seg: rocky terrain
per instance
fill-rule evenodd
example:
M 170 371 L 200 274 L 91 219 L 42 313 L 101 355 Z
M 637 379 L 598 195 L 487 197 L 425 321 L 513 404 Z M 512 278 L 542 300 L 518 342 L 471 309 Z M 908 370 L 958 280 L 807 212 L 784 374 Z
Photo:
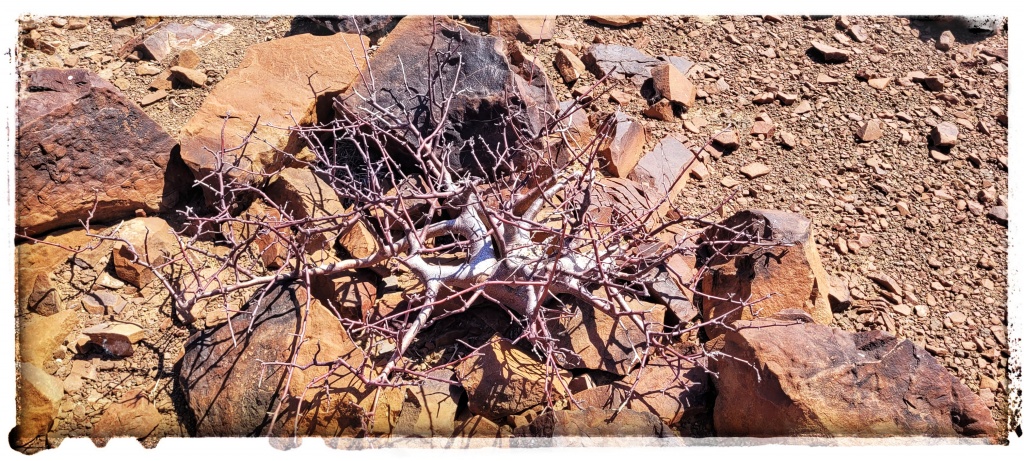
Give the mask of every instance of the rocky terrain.
M 17 306 L 20 422 L 11 444 L 27 452 L 55 446 L 66 437 L 133 437 L 152 447 L 163 437 L 265 434 L 267 409 L 280 402 L 274 392 L 251 382 L 295 382 L 287 399 L 317 410 L 287 417 L 274 435 L 411 436 L 507 438 L 559 436 L 970 436 L 1005 442 L 1009 424 L 1020 424 L 1011 405 L 1007 322 L 1008 42 L 1003 26 L 980 31 L 957 19 L 770 16 L 456 18 L 445 23 L 466 33 L 501 37 L 499 59 L 510 74 L 537 70 L 526 86 L 551 92 L 527 94 L 537 107 L 577 100 L 587 104 L 567 132 L 591 140 L 611 113 L 601 174 L 618 206 L 632 207 L 661 193 L 678 209 L 733 229 L 759 222 L 765 237 L 785 244 L 775 266 L 756 250 L 715 247 L 733 238 L 708 227 L 693 244 L 717 253 L 667 261 L 687 276 L 643 299 L 630 299 L 666 329 L 729 317 L 672 341 L 694 362 L 657 354 L 637 368 L 636 350 L 620 344 L 640 342 L 595 309 L 560 324 L 571 359 L 543 357 L 523 341 L 506 312 L 490 304 L 438 320 L 412 343 L 407 368 L 429 379 L 378 391 L 341 369 L 318 394 L 317 368 L 261 372 L 258 361 L 285 360 L 298 321 L 307 341 L 295 351 L 306 362 L 325 356 L 384 362 L 397 345 L 373 342 L 337 320 L 402 312 L 416 290 L 407 273 L 375 266 L 307 287 L 284 285 L 258 299 L 247 289 L 191 307 L 192 322 L 183 321 L 164 285 L 125 247 L 154 258 L 181 252 L 170 231 L 196 234 L 180 211 L 208 209 L 216 197 L 190 184 L 211 171 L 221 132 L 267 141 L 237 155 L 255 169 L 281 171 L 261 191 L 312 219 L 331 201 L 320 196 L 311 207 L 302 192 L 322 183 L 302 162 L 313 162 L 284 128 L 328 121 L 335 109 L 316 94 L 348 94 L 360 84 L 352 65 L 383 68 L 399 47 L 431 35 L 407 18 L 373 17 L 359 22 L 304 18 L 23 18 L 19 33 Z M 331 261 L 334 241 L 355 259 L 380 251 L 370 234 L 377 224 L 330 235 L 310 257 Z M 243 256 L 259 276 L 273 273 L 290 256 L 274 244 L 259 244 L 261 253 Z M 734 292 L 758 299 L 757 312 L 735 311 Z M 223 241 L 205 240 L 195 244 L 211 256 L 231 253 Z M 281 217 L 254 206 L 243 211 L 268 222 Z M 216 281 L 228 286 L 251 274 L 234 273 Z M 257 324 L 242 345 L 231 337 Z M 742 257 L 717 260 L 718 250 Z

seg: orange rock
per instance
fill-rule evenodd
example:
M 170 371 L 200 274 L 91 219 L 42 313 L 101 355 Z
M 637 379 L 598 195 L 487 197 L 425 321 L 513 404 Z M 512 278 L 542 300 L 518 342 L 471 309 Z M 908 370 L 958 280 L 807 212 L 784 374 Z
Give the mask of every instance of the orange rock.
M 509 41 L 519 40 L 531 44 L 552 39 L 557 25 L 556 16 L 509 16 L 491 15 L 489 19 L 489 31 L 491 35 L 500 36 Z
M 681 105 L 687 109 L 691 108 L 695 104 L 696 94 L 696 88 L 682 72 L 674 65 L 668 63 L 652 67 L 650 71 L 652 76 L 655 90 L 664 97 L 673 102 Z
M 12 446 L 23 446 L 36 438 L 45 436 L 49 431 L 57 415 L 64 396 L 64 390 L 62 382 L 31 363 L 18 363 L 17 424 L 12 433 Z
M 611 174 L 619 178 L 624 178 L 628 176 L 643 154 L 643 150 L 646 139 L 645 128 L 622 112 L 616 111 L 614 115 L 614 125 L 608 139 L 603 142 L 598 150 L 608 162 L 607 168 Z

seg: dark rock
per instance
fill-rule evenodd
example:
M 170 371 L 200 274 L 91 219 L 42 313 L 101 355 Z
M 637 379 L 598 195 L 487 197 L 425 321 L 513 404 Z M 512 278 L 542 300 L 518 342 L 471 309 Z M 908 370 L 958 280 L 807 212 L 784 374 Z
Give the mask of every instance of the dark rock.
M 27 91 L 19 98 L 18 115 L 16 226 L 18 232 L 33 235 L 86 220 L 95 203 L 94 222 L 133 217 L 139 208 L 151 214 L 167 209 L 178 201 L 179 192 L 191 185 L 191 175 L 172 157 L 175 141 L 110 83 L 84 69 L 41 69 L 27 73 Z
M 462 152 L 450 159 L 456 169 L 476 168 L 479 164 L 486 171 L 496 164 L 496 158 L 488 152 L 500 153 L 517 146 L 521 139 L 540 132 L 559 106 L 542 71 L 531 62 L 523 62 L 520 67 L 512 66 L 504 53 L 503 41 L 496 37 L 486 37 L 470 32 L 450 19 L 442 17 L 405 17 L 384 39 L 369 64 L 376 85 L 389 91 L 377 93 L 378 102 L 384 106 L 400 105 L 419 115 L 405 135 L 406 140 L 415 144 L 414 129 L 423 133 L 432 130 L 430 112 L 438 109 L 432 105 L 428 106 L 422 97 L 430 87 L 440 96 L 446 92 L 457 92 L 451 102 L 445 129 L 446 139 L 456 146 L 464 146 Z M 347 96 L 357 92 L 364 95 L 372 93 L 367 86 L 369 78 L 357 80 L 334 107 L 339 116 L 352 118 L 370 109 L 361 98 Z M 416 168 L 410 153 L 395 145 L 388 145 L 389 149 L 410 168 Z M 430 50 L 455 50 L 439 70 Z M 514 121 L 497 130 L 493 121 L 514 114 Z
M 993 206 L 989 211 L 987 215 L 989 218 L 1005 226 L 1008 225 L 1008 211 L 1006 206 Z
M 709 363 L 718 393 L 714 411 L 714 424 L 718 436 L 769 437 L 780 436 L 859 437 L 869 436 L 994 437 L 999 433 L 990 412 L 976 395 L 947 371 L 926 351 L 908 340 L 900 340 L 885 332 L 873 331 L 850 333 L 817 324 L 774 319 L 735 322 L 737 328 L 726 333 L 721 357 Z
M 35 281 L 30 281 L 32 287 L 24 306 L 30 311 L 41 315 L 48 316 L 64 310 L 64 303 L 56 289 L 58 288 L 47 273 L 38 273 L 35 277 Z
M 304 30 L 301 26 L 297 27 L 297 23 L 301 21 L 307 21 L 313 24 L 318 28 L 326 31 L 330 33 L 341 33 L 367 35 L 382 31 L 395 20 L 395 16 L 379 15 L 361 15 L 359 16 L 302 16 L 298 17 L 293 21 L 292 30 L 294 32 L 298 29 Z M 289 35 L 297 35 L 294 33 L 289 33 Z
M 347 427 L 360 425 L 361 406 L 368 397 L 372 404 L 372 390 L 368 389 L 346 369 L 338 369 L 316 388 L 305 391 L 305 385 L 328 370 L 323 366 L 313 366 L 305 370 L 294 369 L 289 388 L 292 395 L 281 397 L 288 373 L 284 367 L 272 366 L 264 370 L 260 363 L 288 361 L 291 356 L 306 305 L 307 293 L 298 286 L 275 286 L 261 298 L 259 294 L 227 323 L 193 334 L 186 343 L 179 379 L 189 406 L 195 416 L 197 436 L 234 436 L 263 435 L 268 429 L 270 416 L 281 398 L 286 398 L 284 415 L 276 427 L 280 433 L 293 435 L 295 405 L 304 394 L 302 406 L 306 409 L 299 425 L 300 435 L 335 435 Z M 324 361 L 342 359 L 354 366 L 361 366 L 364 356 L 332 313 L 316 301 L 308 309 L 305 341 L 295 357 L 296 363 L 311 363 L 314 358 Z M 236 332 L 237 347 L 232 338 L 232 331 Z
M 610 73 L 613 79 L 628 79 L 638 87 L 651 76 L 651 68 L 659 65 L 663 62 L 648 55 L 637 49 L 621 45 L 607 44 L 593 44 L 587 50 L 582 59 L 586 66 L 596 77 L 601 78 Z
M 620 381 L 580 391 L 574 394 L 574 398 L 586 407 L 590 407 L 613 410 L 623 408 L 653 413 L 668 425 L 673 425 L 684 419 L 688 419 L 705 413 L 710 407 L 710 378 L 704 368 L 698 364 L 679 359 L 672 362 L 662 358 L 653 358 L 642 368 L 638 368 Z
M 514 434 L 518 437 L 654 437 L 662 438 L 674 436 L 673 431 L 652 413 L 629 410 L 587 408 L 583 410 L 556 410 L 539 416 L 527 426 L 515 428 Z

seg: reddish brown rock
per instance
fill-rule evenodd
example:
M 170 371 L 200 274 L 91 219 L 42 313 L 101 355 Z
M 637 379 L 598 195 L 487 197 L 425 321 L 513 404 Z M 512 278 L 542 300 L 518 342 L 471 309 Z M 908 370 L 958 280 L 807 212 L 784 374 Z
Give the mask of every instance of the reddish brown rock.
M 804 309 L 818 323 L 826 325 L 832 323 L 832 314 L 828 299 L 830 289 L 828 275 L 820 261 L 810 220 L 794 213 L 770 210 L 746 210 L 738 213 L 707 230 L 698 257 L 698 263 L 704 263 L 708 270 L 702 281 L 703 292 L 714 296 L 703 299 L 704 319 L 712 319 L 725 316 L 725 324 L 741 319 L 769 316 L 786 308 Z M 709 337 L 716 337 L 726 329 L 713 325 L 706 329 Z M 760 241 L 762 245 L 747 245 L 742 242 L 751 240 Z M 762 246 L 767 242 L 776 242 L 787 246 Z
M 666 63 L 651 68 L 651 74 L 655 91 L 663 97 L 688 109 L 692 107 L 695 103 L 696 93 L 696 88 L 684 74 L 678 70 L 676 66 Z
M 675 118 L 672 103 L 668 99 L 662 98 L 644 110 L 643 114 L 648 117 L 665 121 L 671 121 Z
M 11 442 L 13 447 L 25 446 L 37 438 L 44 437 L 49 431 L 58 414 L 60 406 L 64 398 L 64 389 L 60 380 L 50 375 L 37 366 L 30 363 L 17 363 L 17 425 L 11 433 Z
M 57 286 L 48 273 L 34 273 L 35 277 L 34 280 L 28 281 L 32 287 L 24 303 L 19 304 L 29 311 L 46 316 L 51 315 L 64 310 L 64 303 L 60 295 L 57 291 Z
M 455 433 L 456 425 L 455 417 L 462 392 L 461 388 L 440 380 L 450 381 L 454 379 L 454 373 L 447 369 L 440 369 L 432 372 L 418 385 L 405 387 L 405 401 L 403 405 L 402 412 L 391 435 L 396 436 L 427 437 L 450 437 Z
M 481 416 L 475 415 L 461 422 L 458 422 L 453 433 L 453 437 L 490 438 L 494 438 L 508 436 L 507 430 L 505 430 L 493 422 Z
M 134 351 L 133 344 L 145 339 L 147 332 L 138 325 L 125 322 L 105 322 L 83 329 L 82 334 L 88 336 L 90 342 L 101 347 L 108 353 L 117 357 L 128 357 L 133 355 Z
M 737 133 L 732 130 L 727 130 L 717 134 L 713 139 L 713 142 L 718 146 L 726 150 L 733 150 L 739 148 L 739 142 Z
M 857 138 L 863 142 L 871 142 L 879 139 L 883 136 L 882 122 L 878 118 L 869 120 L 859 127 L 856 133 Z
M 848 51 L 839 49 L 820 42 L 812 41 L 812 46 L 823 58 L 826 62 L 835 63 L 841 63 L 849 60 L 851 53 Z
M 207 81 L 207 76 L 205 72 L 187 67 L 175 66 L 170 68 L 172 78 L 181 84 L 187 87 L 204 87 Z
M 550 374 L 545 364 L 537 360 L 505 339 L 496 336 L 480 350 L 480 354 L 460 363 L 456 368 L 456 373 L 468 396 L 469 409 L 474 413 L 493 420 L 522 412 L 546 400 L 547 391 L 556 396 L 565 394 L 565 387 L 563 383 L 568 383 L 571 376 L 568 371 L 561 371 L 557 376 Z
M 667 196 L 666 207 L 672 203 L 686 184 L 689 169 L 693 166 L 695 155 L 686 147 L 678 135 L 670 135 L 657 144 L 653 150 L 642 157 L 627 177 L 652 191 L 651 198 L 657 201 Z
M 323 304 L 341 317 L 353 320 L 361 320 L 368 319 L 368 314 L 372 309 L 377 296 L 377 290 L 376 285 L 378 278 L 370 274 L 362 272 L 352 272 L 326 276 L 313 276 L 310 292 Z
M 939 76 L 927 76 L 923 81 L 925 85 L 929 90 L 934 91 L 942 91 L 949 85 L 949 81 L 945 77 Z
M 227 323 L 194 334 L 186 344 L 179 377 L 188 404 L 196 416 L 196 429 L 199 436 L 230 436 L 263 435 L 269 423 L 268 412 L 273 411 L 284 389 L 287 372 L 283 367 L 273 367 L 263 370 L 259 361 L 287 361 L 291 355 L 308 296 L 301 287 L 287 286 L 271 289 L 259 302 L 255 299 L 229 321 L 235 332 L 246 331 L 251 322 L 254 328 L 235 346 L 231 338 L 232 330 Z M 299 425 L 300 435 L 333 436 L 348 428 L 361 426 L 360 415 L 373 405 L 373 390 L 367 388 L 345 368 L 339 369 L 318 386 L 306 392 L 305 387 L 313 379 L 327 372 L 327 366 L 315 366 L 292 373 L 284 414 L 293 416 L 295 406 L 305 390 L 302 406 L 306 409 Z M 362 367 L 364 354 L 352 341 L 333 313 L 314 300 L 308 312 L 305 340 L 296 357 L 296 363 L 311 363 L 314 357 L 323 360 L 342 359 L 353 366 Z M 389 390 L 380 400 L 378 420 L 386 425 L 393 423 L 388 406 L 395 404 Z M 289 416 L 278 421 L 277 430 L 293 436 L 294 418 Z M 402 398 L 398 398 L 396 411 L 400 410 Z M 250 313 L 256 312 L 255 320 Z
M 566 84 L 570 84 L 576 81 L 586 70 L 585 66 L 581 60 L 573 53 L 565 49 L 559 49 L 556 54 L 554 60 L 554 65 Z
M 552 39 L 557 25 L 556 16 L 509 16 L 491 15 L 489 19 L 489 31 L 491 35 L 500 36 L 509 41 L 519 40 L 531 44 Z
M 614 317 L 601 308 L 579 301 L 568 302 L 563 308 L 565 314 L 548 322 L 548 327 L 555 339 L 556 343 L 566 353 L 555 358 L 560 367 L 567 369 L 582 368 L 605 371 L 625 376 L 640 359 L 639 351 L 647 345 L 647 341 L 644 330 L 635 322 L 640 321 L 652 330 L 664 322 L 665 307 L 625 296 L 630 312 L 648 312 L 639 315 L 637 320 L 627 317 Z M 608 300 L 607 294 L 600 289 L 593 294 L 601 299 Z M 621 307 L 608 305 L 607 308 L 622 312 Z
M 662 358 L 655 358 L 650 360 L 642 370 L 638 368 L 621 380 L 613 383 L 584 390 L 574 394 L 574 398 L 586 407 L 609 409 L 625 408 L 653 413 L 668 425 L 676 424 L 685 417 L 690 417 L 706 412 L 709 406 L 710 379 L 703 367 L 681 360 L 671 362 Z
M 146 389 L 137 388 L 128 391 L 117 403 L 107 406 L 97 422 L 93 424 L 90 436 L 94 439 L 104 439 L 127 436 L 132 438 L 141 439 L 151 434 L 159 425 L 162 419 L 157 407 L 147 398 Z
M 144 217 L 131 220 L 123 223 L 120 227 L 117 235 L 128 243 L 120 242 L 116 243 L 112 255 L 112 259 L 116 276 L 120 279 L 136 287 L 141 288 L 156 280 L 156 275 L 146 266 L 155 267 L 166 264 L 180 254 L 181 247 L 171 228 L 163 219 L 155 217 Z
M 130 217 L 139 209 L 154 213 L 168 208 L 177 202 L 179 191 L 185 190 L 192 181 L 186 170 L 173 162 L 171 155 L 176 142 L 111 84 L 88 71 L 80 69 L 41 69 L 27 73 L 27 92 L 21 94 L 18 105 L 17 158 L 15 162 L 18 186 L 16 193 L 16 231 L 33 236 L 60 227 L 77 224 L 88 217 L 95 203 L 94 222 Z
M 934 146 L 943 147 L 950 147 L 956 145 L 959 131 L 956 125 L 950 122 L 942 122 L 933 127 L 930 133 L 930 138 Z
M 850 333 L 818 324 L 782 319 L 740 320 L 724 337 L 723 356 L 709 363 L 718 394 L 714 407 L 714 424 L 718 436 L 770 437 L 778 436 L 861 437 L 872 436 L 995 437 L 999 432 L 990 412 L 976 395 L 949 373 L 927 352 L 908 340 L 900 340 L 885 332 L 873 331 Z
M 749 179 L 754 179 L 769 174 L 771 170 L 768 166 L 762 163 L 758 162 L 754 162 L 744 166 L 740 169 L 740 173 L 747 177 Z
M 556 410 L 539 416 L 527 426 L 517 427 L 513 433 L 518 437 L 541 437 L 545 438 L 558 437 L 654 437 L 661 438 L 674 436 L 672 430 L 654 415 L 650 413 L 631 410 L 622 410 L 589 408 L 582 410 Z
M 597 23 L 617 27 L 621 27 L 636 24 L 641 24 L 647 20 L 650 16 L 634 15 L 591 15 L 589 18 Z
M 609 136 L 599 147 L 599 153 L 606 159 L 608 171 L 616 177 L 625 178 L 632 170 L 643 154 L 643 150 L 646 139 L 646 132 L 643 126 L 622 112 L 618 111 L 614 112 L 614 125 Z
M 943 51 L 949 51 L 952 47 L 955 42 L 955 37 L 951 31 L 947 30 L 942 32 L 938 40 L 935 45 L 938 50 Z
M 766 138 L 771 138 L 775 132 L 775 128 L 774 124 L 769 121 L 755 121 L 751 128 L 750 135 L 755 136 L 760 135 Z
M 140 49 L 149 57 L 157 61 L 163 61 L 173 56 L 180 50 L 201 48 L 217 39 L 228 35 L 234 30 L 234 26 L 224 23 L 215 23 L 205 20 L 199 19 L 188 25 L 171 22 L 165 23 L 150 33 L 142 43 Z
M 275 172 L 283 166 L 285 156 L 281 152 L 298 153 L 302 146 L 301 140 L 287 130 L 268 126 L 289 127 L 295 124 L 292 115 L 302 125 L 309 125 L 329 116 L 332 99 L 350 86 L 352 82 L 367 67 L 364 59 L 353 59 L 351 49 L 360 50 L 370 45 L 366 38 L 348 34 L 321 36 L 303 34 L 256 44 L 248 48 L 241 64 L 216 85 L 199 109 L 180 131 L 181 157 L 197 177 L 205 177 L 214 171 L 217 164 L 214 153 L 219 151 L 222 145 L 227 149 L 237 148 L 259 120 L 254 136 L 265 141 L 251 143 L 244 149 L 225 154 L 224 164 L 236 164 L 240 170 L 230 172 L 232 178 L 247 181 L 256 180 L 243 172 Z M 316 88 L 318 96 L 314 97 L 310 85 Z M 210 192 L 204 190 L 208 200 L 213 200 Z M 232 117 L 225 122 L 224 117 L 229 111 Z
M 46 317 L 29 314 L 18 325 L 19 357 L 18 361 L 32 364 L 42 368 L 47 368 L 52 362 L 54 354 L 59 347 L 78 325 L 77 313 L 72 310 L 65 310 Z

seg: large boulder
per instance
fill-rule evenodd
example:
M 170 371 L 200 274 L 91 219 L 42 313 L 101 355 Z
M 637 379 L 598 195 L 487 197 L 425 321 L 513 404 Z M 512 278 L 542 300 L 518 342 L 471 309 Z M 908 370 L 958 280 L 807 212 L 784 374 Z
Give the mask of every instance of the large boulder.
M 197 436 L 233 436 L 266 435 L 272 413 L 281 398 L 285 400 L 282 413 L 278 419 L 275 434 L 291 435 L 298 402 L 302 401 L 299 435 L 334 436 L 359 423 L 359 416 L 373 405 L 373 392 L 345 367 L 341 367 L 307 390 L 315 378 L 328 372 L 327 366 L 312 366 L 304 370 L 295 368 L 287 384 L 288 371 L 282 366 L 261 366 L 261 362 L 286 362 L 290 359 L 306 308 L 307 293 L 300 286 L 274 286 L 262 297 L 258 294 L 245 308 L 245 312 L 237 314 L 226 323 L 194 334 L 186 344 L 179 379 L 188 403 L 195 416 Z M 314 300 L 309 304 L 304 339 L 295 359 L 296 364 L 310 364 L 315 360 L 326 363 L 340 358 L 357 369 L 364 367 L 364 354 L 352 341 L 343 327 L 329 310 Z M 282 395 L 287 387 L 289 395 Z
M 64 397 L 64 389 L 61 380 L 47 373 L 38 367 L 30 363 L 19 363 L 17 369 L 18 373 L 17 406 L 17 425 L 12 433 L 12 445 L 17 447 L 26 445 L 39 437 L 45 437 L 58 414 L 60 406 Z
M 675 436 L 672 430 L 656 416 L 650 413 L 626 409 L 619 411 L 612 409 L 587 408 L 583 410 L 559 410 L 546 413 L 533 420 L 529 425 L 516 428 L 514 432 L 517 437 L 639 437 L 649 437 L 662 438 Z
M 549 395 L 556 398 L 566 395 L 564 383 L 568 383 L 571 376 L 568 371 L 558 370 L 557 375 L 544 364 L 507 340 L 496 336 L 479 350 L 479 354 L 459 364 L 456 368 L 456 374 L 467 394 L 469 409 L 475 414 L 494 420 L 522 412 L 534 406 L 544 403 Z
M 25 91 L 18 100 L 17 158 L 15 162 L 18 187 L 16 191 L 16 231 L 30 236 L 77 223 L 90 217 L 97 222 L 134 216 L 137 209 L 152 213 L 165 210 L 176 203 L 180 192 L 191 185 L 191 176 L 172 155 L 176 142 L 113 85 L 87 70 L 79 69 L 40 69 L 26 73 Z
M 710 367 L 718 396 L 714 406 L 714 425 L 719 436 L 769 437 L 780 436 L 863 437 L 867 436 L 994 437 L 999 432 L 986 405 L 936 361 L 929 353 L 908 340 L 901 340 L 885 332 L 873 331 L 850 333 L 822 325 L 793 319 L 793 314 L 785 320 L 779 318 L 737 321 L 724 338 L 723 354 L 712 357 Z
M 828 295 L 830 289 L 828 275 L 820 261 L 810 220 L 798 214 L 772 210 L 748 210 L 739 212 L 705 231 L 698 254 L 698 262 L 707 268 L 702 283 L 702 292 L 708 294 L 703 300 L 704 320 L 721 319 L 726 325 L 736 320 L 770 316 L 784 309 L 793 308 L 805 310 L 818 324 L 827 325 L 833 321 Z M 726 329 L 714 323 L 705 328 L 709 337 L 715 338 Z
M 239 66 L 231 71 L 211 92 L 199 109 L 181 130 L 181 157 L 198 178 L 205 178 L 219 168 L 216 153 L 225 148 L 223 164 L 237 166 L 228 172 L 230 178 L 250 182 L 262 177 L 258 173 L 274 173 L 285 165 L 286 155 L 299 153 L 304 144 L 298 135 L 285 128 L 295 125 L 310 125 L 330 118 L 330 102 L 335 96 L 348 89 L 353 81 L 367 69 L 362 50 L 369 46 L 368 38 L 350 34 L 319 36 L 305 34 L 282 38 L 250 46 Z M 253 137 L 245 149 L 237 149 L 251 133 Z M 207 187 L 203 189 L 208 201 L 215 197 Z
M 416 132 L 426 134 L 435 129 L 434 118 L 441 115 L 436 113 L 446 96 L 452 94 L 443 128 L 445 141 L 463 150 L 449 158 L 453 168 L 490 170 L 497 163 L 494 155 L 515 147 L 523 139 L 529 140 L 547 125 L 551 114 L 557 112 L 557 102 L 543 73 L 530 62 L 521 62 L 519 66 L 512 66 L 505 54 L 505 42 L 498 37 L 479 35 L 445 17 L 411 16 L 405 18 L 385 37 L 369 62 L 369 71 L 372 77 L 357 81 L 334 108 L 344 118 L 362 117 L 368 113 L 379 113 L 366 98 L 374 98 L 379 106 L 401 108 L 401 113 L 392 114 L 404 119 L 411 114 L 412 125 L 399 134 L 416 149 Z M 410 150 L 392 141 L 386 148 L 409 168 L 418 168 Z M 432 94 L 436 99 L 428 104 L 426 94 Z

